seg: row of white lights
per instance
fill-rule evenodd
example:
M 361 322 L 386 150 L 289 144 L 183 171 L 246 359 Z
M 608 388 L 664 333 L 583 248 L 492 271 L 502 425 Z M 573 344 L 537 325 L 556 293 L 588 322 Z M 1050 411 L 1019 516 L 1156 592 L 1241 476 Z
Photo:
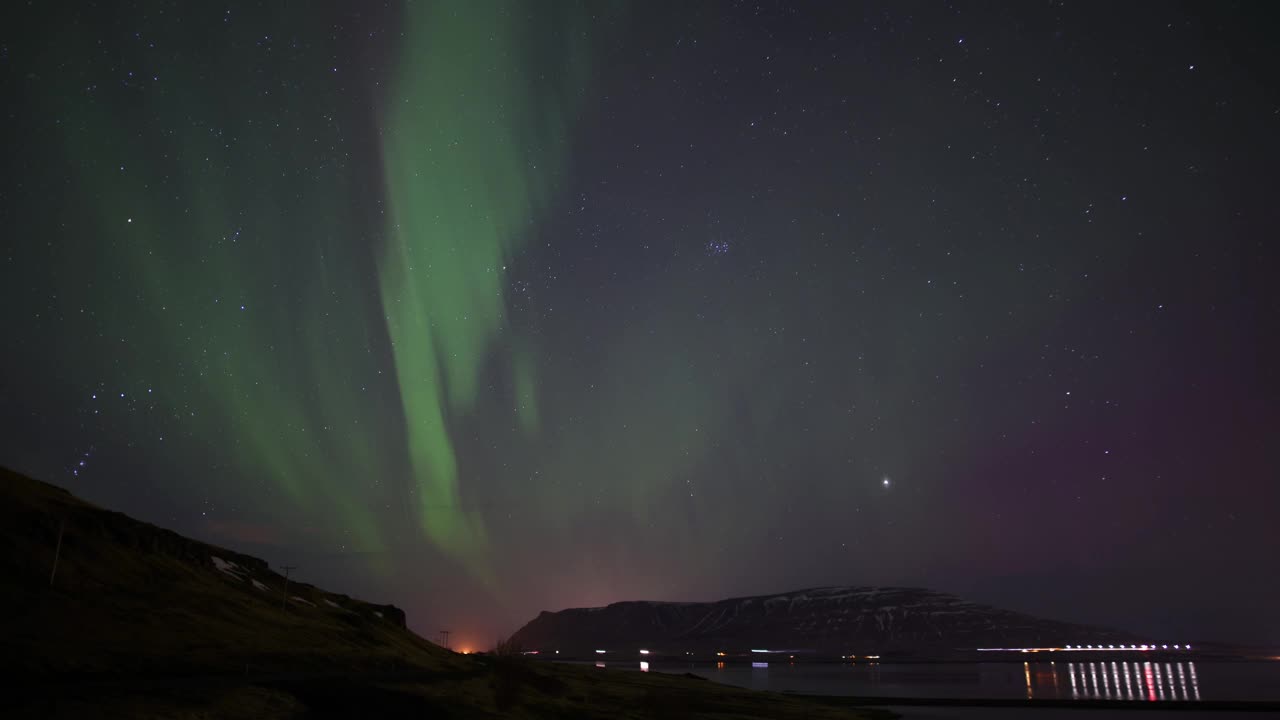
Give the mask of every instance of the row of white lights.
M 977 648 L 976 650 L 982 652 L 1016 652 L 1029 653 L 1067 651 L 1141 651 L 1164 650 L 1170 649 L 1169 644 L 1159 645 L 1151 644 L 1123 646 L 1123 644 L 1118 646 L 1114 645 L 1095 645 L 1082 646 L 1082 645 L 1059 647 L 1007 648 Z M 1173 650 L 1192 650 L 1192 645 L 1187 645 L 1174 644 Z
M 1101 644 L 1096 647 L 1092 645 L 1084 646 L 1078 646 L 1067 645 L 1066 650 L 1092 650 L 1115 649 L 1125 650 L 1125 646 L 1121 644 L 1118 648 L 1114 645 L 1109 645 L 1104 648 Z M 1131 645 L 1126 649 L 1148 650 L 1164 649 L 1166 650 L 1170 648 L 1168 644 L 1158 645 L 1152 644 L 1150 645 L 1144 644 L 1142 645 Z M 1177 650 L 1181 649 L 1190 650 L 1193 648 L 1188 644 L 1184 646 L 1174 644 L 1173 649 Z

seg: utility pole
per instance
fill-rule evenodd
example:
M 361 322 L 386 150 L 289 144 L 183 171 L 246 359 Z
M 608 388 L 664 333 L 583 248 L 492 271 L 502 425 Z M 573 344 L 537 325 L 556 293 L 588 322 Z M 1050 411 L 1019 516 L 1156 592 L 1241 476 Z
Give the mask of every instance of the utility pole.
M 61 521 L 55 553 L 50 578 L 50 586 L 52 587 L 60 555 L 60 551 L 66 524 L 66 516 L 64 515 Z
M 442 645 L 446 650 L 449 649 L 449 642 L 450 630 L 440 630 L 439 632 L 442 639 Z
M 288 599 L 287 588 L 288 588 L 289 574 L 293 569 L 297 569 L 297 566 L 283 565 L 279 567 L 284 571 L 285 575 L 284 593 L 282 599 L 282 610 L 284 610 Z

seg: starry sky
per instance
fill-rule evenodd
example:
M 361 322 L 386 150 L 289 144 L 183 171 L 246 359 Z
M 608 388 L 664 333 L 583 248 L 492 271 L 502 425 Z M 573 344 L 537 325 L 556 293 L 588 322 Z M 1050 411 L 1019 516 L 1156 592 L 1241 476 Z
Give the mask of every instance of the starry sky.
M 1280 641 L 1277 511 L 1280 507 L 1280 299 L 1276 292 L 1280 107 L 1273 11 L 1261 3 L 483 2 L 8 4 L 0 26 L 5 181 L 0 186 L 1 462 L 133 516 L 299 568 L 302 580 L 404 608 L 422 635 L 451 628 L 455 646 L 484 648 L 544 610 L 636 599 L 699 600 L 833 584 L 916 584 L 1059 619 L 1106 624 L 1174 640 Z

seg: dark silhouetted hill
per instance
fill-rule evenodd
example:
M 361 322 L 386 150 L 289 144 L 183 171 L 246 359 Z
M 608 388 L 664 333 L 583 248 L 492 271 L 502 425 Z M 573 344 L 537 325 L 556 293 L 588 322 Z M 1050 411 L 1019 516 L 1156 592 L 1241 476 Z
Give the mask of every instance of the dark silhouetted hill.
M 804 650 L 842 655 L 881 653 L 944 655 L 958 649 L 984 647 L 1024 647 L 1145 642 L 1127 633 L 1043 619 L 968 602 L 951 595 L 915 588 L 873 587 L 826 587 L 773 595 L 728 599 L 716 602 L 618 602 L 602 608 L 581 608 L 542 613 L 512 636 L 511 641 L 524 648 L 559 649 L 562 653 L 588 654 L 595 650 L 647 648 L 667 654 L 733 652 L 774 648 Z
M 215 670 L 248 665 L 260 669 L 311 667 L 340 668 L 349 664 L 437 668 L 454 656 L 407 631 L 402 609 L 369 603 L 290 581 L 288 606 L 282 608 L 284 579 L 260 559 L 178 535 L 173 532 L 84 502 L 65 490 L 0 469 L 0 570 L 6 578 L 0 600 L 6 652 L 0 654 L 0 671 L 10 675 L 34 672 L 123 672 Z M 59 553 L 57 569 L 50 584 L 55 552 Z

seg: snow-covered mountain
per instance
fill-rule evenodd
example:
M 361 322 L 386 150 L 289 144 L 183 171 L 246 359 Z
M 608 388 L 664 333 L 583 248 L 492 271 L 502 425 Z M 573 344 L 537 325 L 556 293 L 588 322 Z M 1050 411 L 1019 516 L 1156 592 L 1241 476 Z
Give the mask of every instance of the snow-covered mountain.
M 514 634 L 510 641 L 521 648 L 585 655 L 600 649 L 623 652 L 642 647 L 663 654 L 742 652 L 755 648 L 808 650 L 827 653 L 940 652 L 981 647 L 1034 647 L 1145 641 L 1127 633 L 1043 619 L 962 600 L 954 596 L 917 588 L 877 587 L 825 587 L 772 595 L 728 599 L 715 602 L 620 602 L 598 608 L 580 608 L 542 613 Z

